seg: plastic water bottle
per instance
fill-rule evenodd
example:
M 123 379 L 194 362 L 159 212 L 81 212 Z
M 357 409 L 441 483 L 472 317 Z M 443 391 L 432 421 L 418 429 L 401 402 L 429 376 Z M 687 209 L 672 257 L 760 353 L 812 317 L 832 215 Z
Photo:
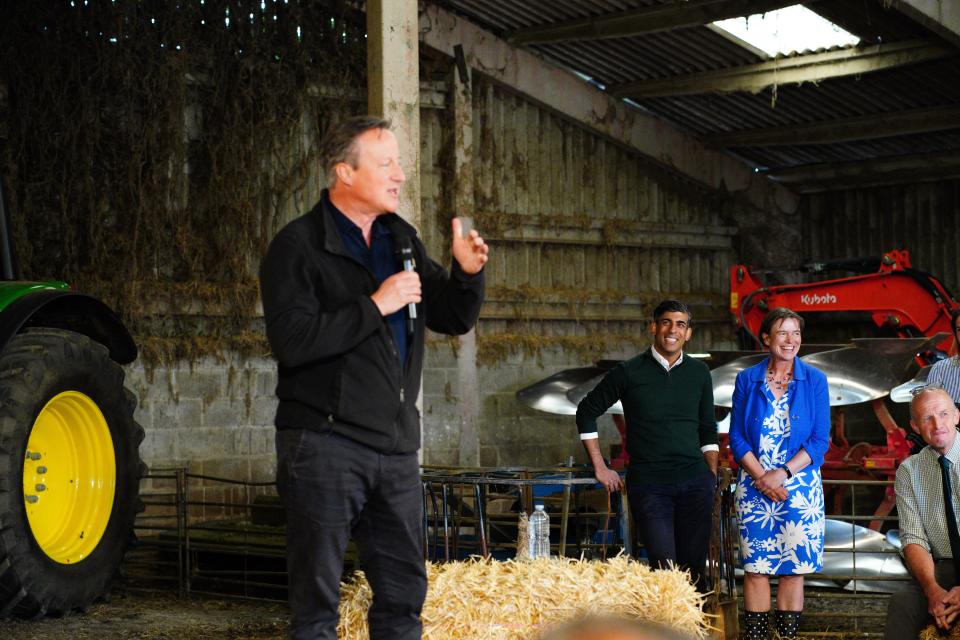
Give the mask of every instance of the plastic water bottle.
M 545 512 L 543 504 L 536 504 L 534 513 L 529 517 L 528 526 L 529 556 L 531 560 L 550 557 L 550 528 L 549 515 Z

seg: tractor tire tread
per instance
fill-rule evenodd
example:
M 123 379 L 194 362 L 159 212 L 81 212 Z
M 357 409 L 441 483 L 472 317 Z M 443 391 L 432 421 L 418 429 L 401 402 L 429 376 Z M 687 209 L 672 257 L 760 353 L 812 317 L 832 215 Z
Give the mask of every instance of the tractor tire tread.
M 49 328 L 29 328 L 13 338 L 0 356 L 0 559 L 0 618 L 11 616 L 29 619 L 66 614 L 73 610 L 86 608 L 108 590 L 132 537 L 133 521 L 142 504 L 139 498 L 139 482 L 143 475 L 143 464 L 138 454 L 145 431 L 133 418 L 137 397 L 124 387 L 124 370 L 109 358 L 108 348 L 86 336 L 71 331 Z M 117 483 L 112 511 L 100 544 L 84 559 L 69 565 L 56 563 L 42 552 L 33 540 L 23 503 L 22 479 L 24 454 L 34 420 L 47 401 L 62 390 L 79 390 L 91 397 L 104 414 L 113 438 Z

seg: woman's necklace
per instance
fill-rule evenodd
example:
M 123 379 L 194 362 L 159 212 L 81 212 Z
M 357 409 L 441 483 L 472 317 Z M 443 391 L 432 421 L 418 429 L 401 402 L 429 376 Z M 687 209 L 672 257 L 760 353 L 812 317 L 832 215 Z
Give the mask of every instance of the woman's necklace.
M 780 391 L 787 388 L 792 377 L 792 370 L 787 372 L 781 377 L 777 377 L 772 369 L 767 370 L 766 378 L 770 387 Z

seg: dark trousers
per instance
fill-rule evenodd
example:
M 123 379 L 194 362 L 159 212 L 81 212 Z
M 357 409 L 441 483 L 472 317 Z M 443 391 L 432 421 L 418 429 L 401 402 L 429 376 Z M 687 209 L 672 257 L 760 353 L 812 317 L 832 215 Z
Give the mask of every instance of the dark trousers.
M 711 471 L 707 470 L 702 474 L 683 482 L 641 484 L 632 479 L 628 471 L 627 480 L 628 497 L 635 525 L 647 550 L 649 563 L 652 568 L 666 568 L 669 561 L 680 568 L 689 570 L 699 592 L 704 593 L 710 590 L 704 576 L 711 531 L 716 479 Z
M 884 631 L 884 640 L 895 640 L 914 639 L 918 637 L 921 630 L 927 626 L 934 623 L 933 617 L 928 613 L 928 601 L 916 580 L 911 580 L 903 590 L 893 593 L 890 597 Z M 956 583 L 952 559 L 938 560 L 935 564 L 935 578 L 937 583 L 948 592 Z
M 359 549 L 360 564 L 374 593 L 368 616 L 371 640 L 420 640 L 421 632 L 420 614 L 427 586 L 422 540 L 422 489 L 416 453 L 385 455 L 352 440 L 330 433 L 322 434 L 307 430 L 283 430 L 276 432 L 278 489 L 287 513 L 287 556 L 291 618 L 290 637 L 296 640 L 335 640 L 338 621 L 339 589 L 347 544 L 352 534 Z

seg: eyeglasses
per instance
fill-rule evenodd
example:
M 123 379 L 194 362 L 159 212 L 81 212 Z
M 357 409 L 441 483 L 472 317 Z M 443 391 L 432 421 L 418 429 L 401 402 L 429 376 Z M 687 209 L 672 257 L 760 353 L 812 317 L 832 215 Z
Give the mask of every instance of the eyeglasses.
M 937 391 L 935 390 L 945 391 L 945 388 L 942 384 L 934 382 L 935 383 L 930 383 L 919 386 L 911 390 L 911 397 L 915 398 L 923 393 L 930 391 Z

